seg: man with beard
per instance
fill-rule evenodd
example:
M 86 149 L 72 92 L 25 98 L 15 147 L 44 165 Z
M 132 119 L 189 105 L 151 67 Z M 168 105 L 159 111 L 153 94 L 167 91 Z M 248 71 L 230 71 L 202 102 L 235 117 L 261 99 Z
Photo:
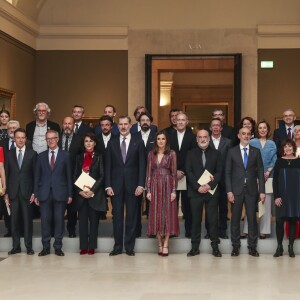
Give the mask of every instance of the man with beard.
M 64 117 L 62 124 L 62 132 L 59 139 L 58 144 L 59 148 L 68 152 L 69 152 L 71 163 L 72 173 L 73 175 L 73 171 L 76 161 L 76 157 L 82 150 L 81 144 L 82 142 L 82 137 L 79 135 L 74 133 L 74 119 L 71 117 Z M 67 228 L 70 238 L 75 238 L 76 236 L 77 211 L 74 205 L 74 202 L 67 205 Z
M 93 129 L 84 123 L 83 123 L 82 119 L 84 116 L 84 107 L 80 105 L 75 105 L 72 110 L 72 116 L 75 122 L 74 131 L 74 133 L 82 137 L 86 134 L 84 133 L 93 132 Z
M 130 130 L 131 133 L 133 134 L 141 131 L 141 124 L 139 120 L 142 113 L 146 113 L 145 112 L 149 114 L 149 113 L 145 107 L 140 105 L 141 106 L 137 106 L 134 112 L 134 116 L 137 122 L 134 124 L 132 126 Z M 151 123 L 150 128 L 153 132 L 157 132 L 157 126 L 152 124 Z
M 130 134 L 131 120 L 129 116 L 121 116 L 119 119 L 119 125 L 120 137 L 109 141 L 107 148 L 105 162 L 105 185 L 108 196 L 112 197 L 112 201 L 114 214 L 113 223 L 115 244 L 113 249 L 110 253 L 110 257 L 121 254 L 123 250 L 123 245 L 128 256 L 135 256 L 134 250 L 136 235 L 136 223 L 137 219 L 138 197 L 144 192 L 146 170 L 145 153 L 145 147 L 142 141 L 135 136 Z M 125 238 L 124 235 L 124 204 L 126 209 Z
M 199 247 L 201 240 L 201 229 L 203 206 L 205 205 L 206 214 L 209 222 L 209 233 L 211 240 L 211 245 L 213 250 L 212 254 L 216 257 L 222 257 L 221 253 L 219 250 L 218 245 L 220 242 L 218 236 L 218 187 L 212 194 L 210 190 L 214 190 L 217 186 L 221 178 L 222 168 L 222 160 L 220 152 L 208 146 L 210 139 L 208 131 L 204 130 L 199 130 L 197 134 L 197 139 L 198 147 L 191 150 L 187 154 L 185 170 L 188 182 L 188 195 L 190 198 L 192 217 L 192 221 L 191 240 L 192 248 L 186 256 L 194 256 L 200 254 Z M 197 182 L 206 170 L 212 175 L 209 182 L 201 185 Z
M 154 142 L 157 128 L 151 129 L 151 124 L 153 120 L 153 117 L 147 112 L 142 112 L 139 117 L 138 121 L 142 129 L 138 132 L 136 134 L 140 140 L 142 140 L 145 146 L 146 150 L 145 161 L 147 162 L 148 153 L 153 149 Z M 141 236 L 142 225 L 141 222 L 141 212 L 143 195 L 142 194 L 139 198 L 139 203 L 137 221 L 137 227 L 136 236 L 139 237 Z M 149 200 L 146 200 L 146 209 L 145 213 L 148 217 L 149 204 Z

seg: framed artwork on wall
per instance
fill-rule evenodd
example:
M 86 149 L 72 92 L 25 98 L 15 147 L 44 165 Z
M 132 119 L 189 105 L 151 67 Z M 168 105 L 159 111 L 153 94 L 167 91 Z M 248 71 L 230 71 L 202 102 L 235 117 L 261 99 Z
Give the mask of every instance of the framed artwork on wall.
M 10 119 L 15 119 L 16 117 L 16 93 L 15 93 L 12 91 L 2 88 L 0 88 L 0 110 L 2 110 L 4 109 L 10 112 Z

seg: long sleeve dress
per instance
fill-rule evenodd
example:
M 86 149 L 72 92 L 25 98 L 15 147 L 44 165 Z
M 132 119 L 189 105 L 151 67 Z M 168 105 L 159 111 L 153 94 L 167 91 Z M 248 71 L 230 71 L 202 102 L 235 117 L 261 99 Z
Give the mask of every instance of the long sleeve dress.
M 179 236 L 179 229 L 177 205 L 177 201 L 175 200 L 171 202 L 171 193 L 176 193 L 177 178 L 176 157 L 176 153 L 171 150 L 169 154 L 165 154 L 159 163 L 157 155 L 154 155 L 153 151 L 150 151 L 148 157 L 146 185 L 148 193 L 151 193 L 151 199 L 149 211 L 147 234 L 149 236 L 157 235 L 158 232 L 163 236 L 170 233 L 170 236 Z

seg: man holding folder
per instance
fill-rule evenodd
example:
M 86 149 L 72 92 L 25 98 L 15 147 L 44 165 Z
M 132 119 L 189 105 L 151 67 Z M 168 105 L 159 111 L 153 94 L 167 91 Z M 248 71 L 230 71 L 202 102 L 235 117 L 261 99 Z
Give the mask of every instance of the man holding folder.
M 217 186 L 220 180 L 222 171 L 222 163 L 221 154 L 216 150 L 209 147 L 209 143 L 210 139 L 208 131 L 204 130 L 199 130 L 196 138 L 198 147 L 193 149 L 188 152 L 186 160 L 186 173 L 188 184 L 188 196 L 190 197 L 190 201 L 192 214 L 192 225 L 191 238 L 192 248 L 186 256 L 194 256 L 200 254 L 199 248 L 201 239 L 201 229 L 203 206 L 205 203 L 205 208 L 207 212 L 207 217 L 210 225 L 209 232 L 214 257 L 218 257 L 222 256 L 217 245 L 220 243 L 218 236 L 218 190 Z

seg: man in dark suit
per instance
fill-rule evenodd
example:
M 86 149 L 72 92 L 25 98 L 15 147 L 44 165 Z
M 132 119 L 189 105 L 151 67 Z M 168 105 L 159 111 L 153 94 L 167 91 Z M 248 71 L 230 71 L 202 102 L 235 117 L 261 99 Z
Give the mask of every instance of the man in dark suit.
M 84 116 L 84 107 L 79 105 L 75 105 L 72 110 L 72 116 L 75 122 L 75 125 L 73 130 L 75 134 L 79 135 L 81 137 L 90 132 L 92 133 L 94 132 L 93 129 L 84 123 L 83 123 L 82 119 Z
M 226 187 L 228 200 L 232 205 L 231 230 L 231 238 L 233 249 L 231 255 L 234 256 L 238 256 L 240 248 L 240 222 L 243 205 L 245 204 L 247 218 L 248 220 L 248 243 L 249 255 L 258 257 L 259 255 L 256 249 L 258 233 L 256 215 L 258 200 L 264 202 L 265 200 L 265 192 L 264 169 L 260 150 L 249 145 L 251 134 L 249 128 L 240 128 L 238 136 L 240 144 L 230 149 L 229 149 L 226 161 L 225 177 L 226 181 Z
M 173 131 L 170 136 L 170 148 L 176 152 L 177 156 L 177 180 L 186 180 L 185 168 L 185 164 L 187 152 L 197 146 L 195 134 L 190 130 L 188 130 L 188 117 L 185 112 L 180 111 L 177 115 L 176 131 Z M 185 220 L 185 236 L 189 238 L 191 237 L 191 221 L 192 217 L 191 213 L 190 202 L 187 194 L 187 190 L 177 191 L 177 202 L 181 193 L 181 199 L 182 209 Z
M 134 248 L 136 236 L 136 228 L 138 201 L 138 197 L 144 192 L 146 167 L 145 160 L 145 148 L 143 142 L 135 136 L 130 134 L 131 122 L 130 117 L 126 116 L 120 116 L 119 121 L 120 138 L 109 141 L 106 153 L 105 170 L 105 185 L 108 196 L 112 197 L 112 201 L 114 214 L 113 223 L 115 244 L 113 249 L 110 253 L 111 257 L 122 253 L 123 247 L 124 206 L 126 206 L 125 238 L 124 243 L 125 250 L 127 255 L 131 256 L 135 256 Z
M 35 177 L 34 189 L 35 193 L 35 203 L 40 206 L 41 216 L 42 241 L 43 249 L 39 254 L 39 256 L 45 256 L 50 254 L 50 243 L 51 237 L 52 217 L 54 220 L 54 236 L 55 240 L 53 245 L 57 256 L 64 256 L 62 249 L 62 242 L 64 230 L 64 215 L 66 204 L 70 204 L 72 201 L 73 189 L 72 190 L 73 185 L 71 167 L 71 161 L 69 155 L 69 153 L 58 148 L 59 133 L 53 130 L 49 130 L 46 134 L 46 139 L 49 149 L 49 150 L 43 152 L 38 156 Z
M 130 128 L 130 133 L 133 134 L 134 134 L 141 131 L 141 125 L 139 120 L 141 113 L 143 113 L 147 112 L 149 114 L 145 107 L 143 106 L 137 106 L 134 112 L 134 116 L 136 120 L 136 123 L 132 125 L 131 130 Z M 151 123 L 150 128 L 153 132 L 157 132 L 157 126 Z
M 222 160 L 220 152 L 208 146 L 210 140 L 208 131 L 204 130 L 199 130 L 197 134 L 197 139 L 198 147 L 191 150 L 187 153 L 185 170 L 188 182 L 188 196 L 190 196 L 192 216 L 192 225 L 191 238 L 192 248 L 186 256 L 194 256 L 200 253 L 199 248 L 201 237 L 201 228 L 203 208 L 204 204 L 205 204 L 206 215 L 209 222 L 209 235 L 211 239 L 211 244 L 214 256 L 218 257 L 222 256 L 217 245 L 220 243 L 218 236 L 218 188 L 212 195 L 210 191 L 216 188 L 221 178 L 222 168 Z M 197 182 L 203 174 L 206 169 L 213 177 L 206 183 L 201 185 Z
M 289 139 L 293 139 L 294 126 L 295 126 L 294 122 L 296 118 L 295 112 L 291 109 L 286 109 L 288 110 L 284 111 L 283 116 L 284 125 L 274 130 L 273 139 L 277 147 L 277 156 L 281 158 L 282 153 L 281 152 L 281 146 L 283 141 L 289 138 Z
M 47 119 L 52 111 L 46 103 L 41 102 L 36 105 L 33 111 L 36 118 L 36 120 L 31 122 L 26 125 L 26 131 L 27 139 L 32 142 L 33 151 L 34 149 L 38 154 L 48 149 L 47 143 L 45 139 L 45 135 L 48 130 L 54 130 L 60 133 L 60 128 L 58 124 Z
M 32 248 L 32 235 L 33 231 L 32 214 L 32 204 L 34 200 L 34 173 L 37 155 L 35 151 L 26 147 L 26 134 L 25 129 L 15 129 L 14 136 L 16 147 L 8 152 L 5 159 L 5 169 L 7 184 L 7 188 L 5 197 L 5 201 L 9 201 L 11 210 L 11 220 L 13 247 L 7 254 L 12 255 L 21 252 L 20 242 L 21 230 L 20 218 L 22 215 L 24 234 L 24 242 L 27 249 L 27 254 L 31 255 L 35 254 Z
M 76 162 L 76 156 L 82 152 L 82 136 L 74 133 L 74 129 L 75 125 L 73 117 L 64 117 L 62 125 L 62 132 L 59 139 L 58 143 L 58 147 L 63 150 L 69 152 L 71 161 L 72 173 L 73 174 L 74 169 Z M 67 228 L 70 238 L 76 238 L 77 211 L 76 210 L 73 201 L 67 207 Z
M 227 218 L 228 214 L 227 197 L 225 181 L 225 164 L 228 150 L 231 148 L 231 140 L 221 135 L 222 129 L 222 121 L 218 118 L 212 118 L 210 125 L 211 136 L 209 144 L 212 148 L 217 150 L 220 152 L 222 159 L 222 174 L 221 179 L 219 183 L 218 214 L 219 237 L 224 239 L 228 239 L 227 230 Z M 209 224 L 206 217 L 205 223 L 207 231 L 208 231 Z
M 164 129 L 165 132 L 166 130 L 166 133 L 170 136 L 173 131 L 176 131 L 177 117 L 178 112 L 180 112 L 180 110 L 176 108 L 172 109 L 171 109 L 169 113 L 170 126 Z
M 107 116 L 111 117 L 113 121 L 112 130 L 111 129 L 112 134 L 117 135 L 119 135 L 119 131 L 118 124 L 114 122 L 114 119 L 116 115 L 116 108 L 112 105 L 108 104 L 110 105 L 106 105 L 104 109 L 104 115 Z M 98 136 L 101 134 L 102 130 L 100 125 L 97 125 L 95 129 L 95 135 Z

